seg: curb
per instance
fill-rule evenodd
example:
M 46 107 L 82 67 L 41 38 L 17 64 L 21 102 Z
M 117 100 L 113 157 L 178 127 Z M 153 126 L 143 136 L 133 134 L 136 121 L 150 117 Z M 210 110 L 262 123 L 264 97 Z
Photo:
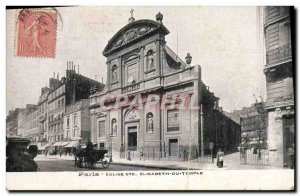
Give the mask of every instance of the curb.
M 113 162 L 110 164 L 123 165 L 129 165 L 142 167 L 155 168 L 165 169 L 169 169 L 173 170 L 171 169 L 184 170 L 188 170 L 188 168 L 186 167 L 169 166 L 157 165 L 151 165 L 136 163 L 125 163 L 117 162 Z M 194 169 L 192 170 L 196 170 L 198 169 Z

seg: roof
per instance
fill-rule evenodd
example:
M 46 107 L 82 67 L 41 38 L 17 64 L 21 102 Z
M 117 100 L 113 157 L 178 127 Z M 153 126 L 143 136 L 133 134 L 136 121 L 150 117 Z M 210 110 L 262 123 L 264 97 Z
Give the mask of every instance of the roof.
M 108 42 L 103 52 L 103 55 L 107 57 L 107 56 L 113 52 L 123 48 L 140 40 L 143 38 L 152 34 L 158 33 L 162 33 L 166 35 L 170 33 L 168 29 L 162 24 L 154 21 L 152 20 L 144 19 L 142 20 L 138 20 L 130 23 L 125 26 L 118 31 Z
M 180 68 L 185 67 L 187 66 L 185 62 L 177 55 L 166 45 L 165 46 L 166 55 L 167 61 L 169 66 L 176 69 L 182 69 Z

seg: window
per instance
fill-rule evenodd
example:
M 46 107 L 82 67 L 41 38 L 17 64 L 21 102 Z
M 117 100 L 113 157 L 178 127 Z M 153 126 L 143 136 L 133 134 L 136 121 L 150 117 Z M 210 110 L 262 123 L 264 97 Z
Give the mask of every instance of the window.
M 153 52 L 154 51 L 150 50 L 147 52 L 146 59 L 146 71 L 148 71 L 154 69 L 154 65 Z
M 70 126 L 70 119 L 71 118 L 67 117 L 67 128 L 71 127 Z
M 99 121 L 98 124 L 98 137 L 105 137 L 105 121 L 103 120 L 101 121 Z
M 100 150 L 105 150 L 105 143 L 100 143 Z
M 78 125 L 77 124 L 77 115 L 74 115 L 74 126 Z
M 146 132 L 149 133 L 153 133 L 154 132 L 154 128 L 153 123 L 154 125 L 153 120 L 153 115 L 151 112 L 147 114 L 146 117 Z
M 170 132 L 174 131 L 178 131 L 180 130 L 179 123 L 179 112 L 176 108 L 176 110 L 169 110 L 167 113 L 167 131 Z
M 117 120 L 114 118 L 113 117 L 111 124 L 111 130 L 110 134 L 113 135 L 117 135 Z
M 64 104 L 64 98 L 62 98 L 61 103 L 62 107 Z
M 127 81 L 127 85 L 130 85 L 136 83 L 138 80 L 138 65 L 136 61 L 134 64 L 128 65 L 127 70 Z M 133 79 L 130 81 L 128 81 L 128 80 L 132 79 L 131 78 Z
M 62 107 L 61 106 L 60 103 L 61 103 L 59 99 L 58 102 L 58 108 Z

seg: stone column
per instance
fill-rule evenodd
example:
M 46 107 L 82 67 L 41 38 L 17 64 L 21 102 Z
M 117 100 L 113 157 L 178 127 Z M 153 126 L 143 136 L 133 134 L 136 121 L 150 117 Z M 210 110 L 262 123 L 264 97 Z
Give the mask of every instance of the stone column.
M 160 75 L 160 42 L 161 44 L 160 39 L 159 37 L 155 42 L 156 47 L 155 56 L 155 63 L 156 75 Z
M 120 55 L 118 58 L 118 66 L 119 70 L 118 68 L 119 72 L 118 71 L 119 75 L 119 79 L 118 77 L 120 87 L 122 88 L 123 86 L 123 72 L 122 67 L 123 69 L 122 64 L 122 59 Z
M 140 73 L 139 71 L 140 75 L 140 81 L 144 80 L 144 46 L 141 46 L 140 49 L 140 56 L 139 54 L 140 66 L 139 64 L 140 68 Z
M 279 167 L 283 167 L 283 132 L 282 119 L 276 119 L 277 114 L 275 114 L 274 110 L 272 111 L 268 111 L 268 128 L 267 133 L 268 137 L 269 157 L 269 164 L 272 166 Z
M 204 122 L 203 117 L 204 113 L 203 112 L 203 106 L 201 103 L 200 108 L 200 140 L 201 152 L 201 156 L 204 156 L 204 140 L 203 135 L 204 135 L 203 131 L 204 133 L 203 127 L 204 129 L 203 122 Z
M 107 80 L 106 84 L 108 91 L 110 88 L 110 69 L 111 71 L 110 65 L 110 61 L 108 61 L 106 62 L 107 68 Z

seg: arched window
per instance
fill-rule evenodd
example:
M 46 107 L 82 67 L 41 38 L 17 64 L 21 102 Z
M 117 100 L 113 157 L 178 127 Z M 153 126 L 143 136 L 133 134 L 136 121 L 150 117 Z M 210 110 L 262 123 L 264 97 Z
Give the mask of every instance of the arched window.
M 118 66 L 114 65 L 112 67 L 112 82 L 114 82 L 118 81 L 117 67 Z
M 117 121 L 114 117 L 111 122 L 111 130 L 110 134 L 113 135 L 117 135 Z
M 146 55 L 146 69 L 147 71 L 150 70 L 154 69 L 154 63 L 153 54 L 153 50 L 149 50 Z
M 153 115 L 151 112 L 147 114 L 146 117 L 146 132 L 149 133 L 153 133 L 154 131 L 154 124 Z

